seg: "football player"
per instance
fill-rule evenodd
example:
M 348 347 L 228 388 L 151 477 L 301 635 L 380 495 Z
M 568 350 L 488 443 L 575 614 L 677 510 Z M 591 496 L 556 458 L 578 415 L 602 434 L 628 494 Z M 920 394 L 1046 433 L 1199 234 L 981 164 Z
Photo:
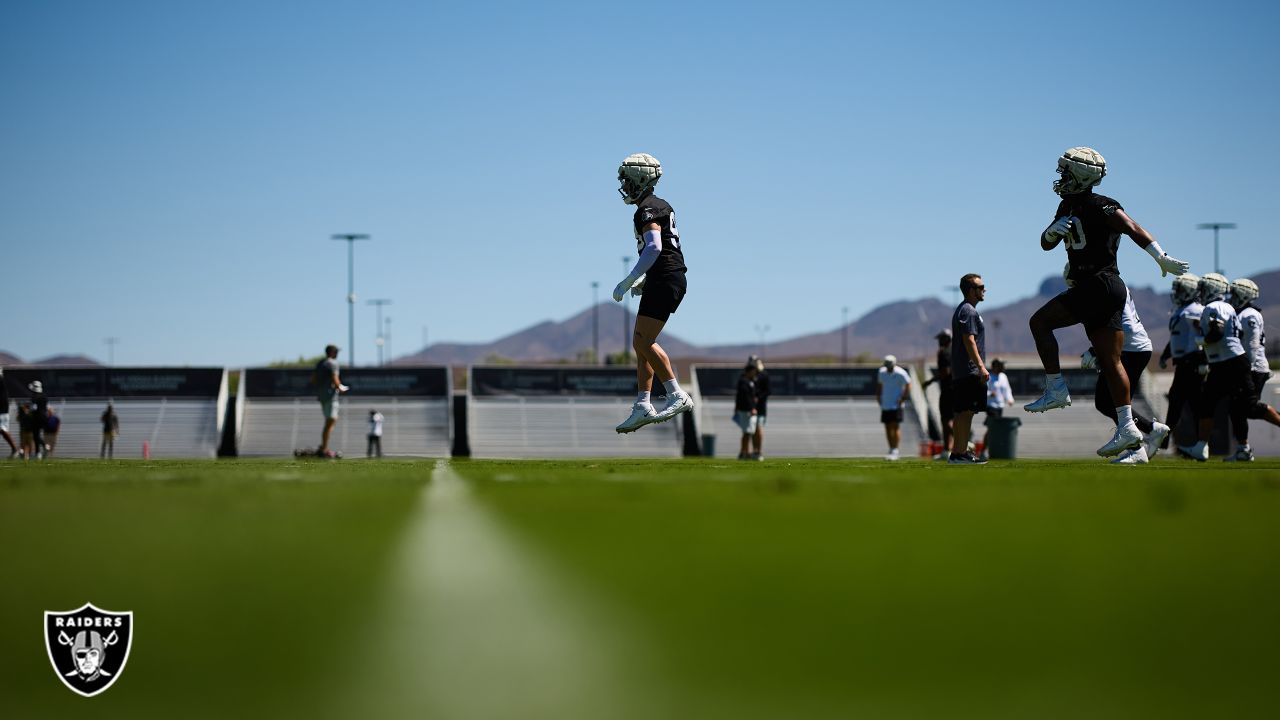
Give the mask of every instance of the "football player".
M 1082 323 L 1097 355 L 1098 366 L 1107 383 L 1119 422 L 1113 438 L 1097 450 L 1100 456 L 1111 457 L 1140 446 L 1145 438 L 1133 420 L 1130 384 L 1120 358 L 1123 343 L 1122 316 L 1127 289 L 1118 272 L 1116 257 L 1121 235 L 1127 235 L 1151 255 L 1165 274 L 1182 275 L 1190 265 L 1165 254 L 1152 235 L 1128 216 L 1117 200 L 1092 192 L 1107 172 L 1104 158 L 1092 148 L 1069 148 L 1058 160 L 1059 179 L 1053 183 L 1053 190 L 1062 198 L 1052 222 L 1041 235 L 1041 248 L 1047 252 L 1064 242 L 1074 285 L 1045 304 L 1033 315 L 1029 323 L 1046 375 L 1046 388 L 1042 397 L 1024 407 L 1031 413 L 1069 406 L 1071 402 L 1067 384 L 1061 373 L 1054 330 Z
M 1231 282 L 1229 302 L 1237 311 L 1241 342 L 1249 361 L 1249 375 L 1251 392 L 1247 402 L 1234 405 L 1231 420 L 1233 427 L 1244 425 L 1251 419 L 1263 419 L 1272 424 L 1280 426 L 1280 416 L 1275 408 L 1266 404 L 1262 399 L 1262 393 L 1271 374 L 1265 351 L 1264 319 L 1254 304 L 1259 296 L 1259 289 L 1256 283 L 1246 277 Z M 1252 461 L 1255 457 L 1246 443 L 1238 446 L 1236 452 L 1224 459 L 1228 461 Z
M 1138 315 L 1130 294 L 1127 290 L 1122 316 L 1123 347 L 1121 353 L 1121 363 L 1132 385 L 1136 385 L 1150 360 L 1153 346 Z M 1159 451 L 1161 443 L 1167 440 L 1170 430 L 1169 426 L 1144 416 L 1134 410 L 1133 415 L 1134 424 L 1144 433 L 1144 444 L 1123 452 L 1110 462 L 1114 464 L 1144 464 Z M 1118 423 L 1118 416 L 1105 378 L 1099 374 L 1095 392 L 1095 407 L 1099 412 Z M 1093 348 L 1089 348 L 1081 357 L 1081 368 L 1097 370 L 1097 358 Z
M 1204 380 L 1199 368 L 1207 366 L 1207 359 L 1198 342 L 1200 337 L 1199 322 L 1204 307 L 1199 300 L 1199 277 L 1189 272 L 1173 279 L 1171 297 L 1175 309 L 1169 321 L 1170 339 L 1163 351 L 1159 363 L 1162 369 L 1167 367 L 1168 360 L 1172 359 L 1175 368 L 1173 381 L 1168 394 L 1168 407 L 1165 424 L 1172 428 L 1176 428 L 1181 418 L 1184 407 L 1194 408 L 1198 401 Z M 1168 447 L 1168 437 L 1162 444 L 1162 449 Z
M 1219 398 L 1229 398 L 1231 416 L 1244 418 L 1255 414 L 1262 419 L 1268 416 L 1254 407 L 1250 359 L 1241 341 L 1239 317 L 1233 305 L 1224 299 L 1230 287 L 1227 278 L 1217 273 L 1207 273 L 1200 280 L 1200 298 L 1204 306 L 1200 324 L 1208 366 L 1208 372 L 1201 395 L 1195 409 L 1198 420 L 1198 442 L 1192 446 L 1179 446 L 1179 451 L 1200 462 L 1208 460 L 1208 441 L 1212 430 L 1214 410 Z M 1232 431 L 1239 449 L 1230 459 L 1250 461 L 1254 457 L 1248 445 L 1248 422 L 1232 422 Z M 1274 410 L 1266 407 L 1273 417 Z
M 651 155 L 639 153 L 628 156 L 619 168 L 620 193 L 625 204 L 636 205 L 633 224 L 639 258 L 633 269 L 614 289 L 613 298 L 620 303 L 628 291 L 641 297 L 633 334 L 633 346 L 636 351 L 638 394 L 630 416 L 615 428 L 617 433 L 629 433 L 649 424 L 663 422 L 692 409 L 692 399 L 678 384 L 669 358 L 656 341 L 669 318 L 678 308 L 686 292 L 686 269 L 674 212 L 670 204 L 652 193 L 662 173 L 660 162 Z M 655 373 L 665 387 L 667 400 L 662 410 L 656 410 L 651 403 L 650 391 Z

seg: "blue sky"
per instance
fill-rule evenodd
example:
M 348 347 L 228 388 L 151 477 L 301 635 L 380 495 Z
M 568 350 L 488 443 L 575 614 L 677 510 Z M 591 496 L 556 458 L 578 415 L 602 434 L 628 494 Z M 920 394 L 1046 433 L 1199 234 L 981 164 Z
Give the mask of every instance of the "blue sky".
M 104 336 L 118 336 L 117 364 L 250 364 L 316 352 L 328 341 L 346 345 L 346 252 L 331 233 L 367 232 L 375 238 L 356 247 L 357 362 L 374 360 L 374 312 L 363 300 L 389 297 L 396 355 L 418 349 L 426 326 L 431 341 L 485 341 L 545 319 L 562 319 L 589 306 L 593 279 L 606 297 L 634 249 L 629 210 L 616 194 L 616 165 L 631 152 L 651 152 L 665 163 L 659 193 L 677 208 L 689 272 L 689 296 L 668 328 L 694 343 L 751 342 L 760 323 L 777 339 L 838 327 L 843 305 L 856 317 L 884 300 L 936 295 L 969 270 L 985 274 L 993 304 L 1025 296 L 1063 264 L 1062 252 L 1041 253 L 1036 240 L 1057 203 L 1050 189 L 1056 157 L 1066 147 L 1089 144 L 1106 155 L 1111 172 L 1101 187 L 1198 273 L 1211 269 L 1213 241 L 1195 223 L 1234 220 L 1241 228 L 1223 234 L 1223 266 L 1232 276 L 1280 266 L 1270 235 L 1280 128 L 1280 10 L 1272 3 L 768 3 L 240 2 L 44 0 L 0 5 L 0 229 L 9 311 L 0 323 L 0 348 L 27 358 L 80 351 L 105 359 Z M 1164 284 L 1153 261 L 1129 243 L 1121 254 L 1121 272 L 1134 285 Z

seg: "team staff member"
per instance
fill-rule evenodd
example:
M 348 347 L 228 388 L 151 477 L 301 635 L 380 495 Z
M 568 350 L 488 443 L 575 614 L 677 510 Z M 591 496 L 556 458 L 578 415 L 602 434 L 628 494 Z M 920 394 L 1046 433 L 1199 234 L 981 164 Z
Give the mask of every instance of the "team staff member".
M 764 430 L 767 420 L 767 404 L 771 391 L 768 375 L 761 359 L 756 356 L 751 356 L 749 362 L 754 362 L 757 369 L 757 374 L 755 378 L 755 388 L 757 403 L 756 426 L 753 438 L 753 459 L 763 460 L 763 444 Z
M 990 373 L 987 385 L 986 428 L 983 443 L 984 448 L 981 456 L 985 459 L 989 455 L 991 419 L 1003 417 L 1004 408 L 1014 405 L 1014 398 L 1008 376 L 1004 373 L 1005 365 L 1001 359 L 997 358 L 992 360 L 990 368 Z
M 1165 423 L 1168 427 L 1176 429 L 1181 420 L 1184 407 L 1189 409 L 1193 419 L 1205 379 L 1200 371 L 1208 362 L 1198 340 L 1200 336 L 1199 323 L 1203 308 L 1199 300 L 1199 277 L 1189 272 L 1173 279 L 1171 297 L 1175 308 L 1169 322 L 1170 338 L 1160 358 L 1160 368 L 1165 369 L 1170 358 L 1175 368 L 1173 381 L 1168 394 L 1168 407 Z M 1166 437 L 1161 444 L 1162 449 L 1167 448 L 1170 440 Z
M 329 448 L 331 433 L 339 415 L 339 395 L 350 389 L 342 383 L 339 376 L 339 364 L 337 360 L 339 348 L 331 344 L 325 347 L 325 356 L 316 366 L 313 378 L 324 419 L 321 444 L 317 454 L 322 457 L 333 457 L 334 453 Z
M 692 399 L 678 384 L 670 359 L 656 341 L 671 315 L 676 312 L 687 290 L 686 271 L 679 233 L 672 206 L 652 193 L 663 172 L 657 159 L 641 152 L 627 157 L 619 168 L 620 193 L 625 204 L 636 205 L 633 224 L 639 258 L 634 268 L 614 289 L 613 298 L 620 303 L 628 291 L 641 296 L 633 334 L 633 347 L 636 351 L 638 395 L 630 416 L 614 429 L 619 433 L 629 433 L 649 424 L 663 422 L 692 409 Z M 651 403 L 650 390 L 655 374 L 664 386 L 668 400 L 662 410 L 656 410 Z
M 1065 243 L 1073 286 L 1050 300 L 1032 315 L 1030 326 L 1046 375 L 1045 395 L 1024 407 L 1029 412 L 1041 412 L 1070 405 L 1069 391 L 1061 372 L 1054 330 L 1082 323 L 1097 355 L 1099 368 L 1107 381 L 1119 421 L 1115 434 L 1097 452 L 1107 458 L 1142 444 L 1144 437 L 1133 421 L 1130 382 L 1121 363 L 1122 332 L 1121 317 L 1127 288 L 1119 275 L 1116 257 L 1121 235 L 1127 235 L 1150 254 L 1164 272 L 1179 275 L 1187 271 L 1189 264 L 1166 255 L 1152 235 L 1128 216 L 1117 200 L 1092 192 L 1107 172 L 1104 158 L 1090 147 L 1069 148 L 1058 160 L 1059 179 L 1052 186 L 1061 199 L 1052 222 L 1042 233 L 1040 243 L 1043 251 L 1051 251 L 1060 243 Z
M 883 361 L 883 365 L 877 372 L 877 398 L 881 411 L 880 419 L 885 428 L 886 438 L 889 450 L 884 459 L 894 462 L 900 458 L 899 448 L 901 436 L 900 426 L 903 420 L 903 403 L 910 388 L 910 375 L 906 370 L 896 364 L 896 356 L 887 354 Z
M 951 453 L 948 460 L 949 464 L 983 464 L 987 461 L 976 457 L 968 448 L 973 414 L 986 409 L 986 387 L 990 375 L 984 363 L 985 349 L 985 331 L 983 322 L 975 307 L 985 298 L 985 283 L 980 275 L 971 273 L 961 277 L 960 284 L 963 300 L 953 313 L 951 331 L 953 338 L 951 358 L 952 372 L 952 390 L 955 413 Z
M 740 376 L 737 384 L 735 402 L 734 422 L 742 431 L 738 460 L 753 460 L 750 445 L 756 431 L 758 419 L 757 390 L 755 383 L 759 369 L 756 364 L 749 361 Z

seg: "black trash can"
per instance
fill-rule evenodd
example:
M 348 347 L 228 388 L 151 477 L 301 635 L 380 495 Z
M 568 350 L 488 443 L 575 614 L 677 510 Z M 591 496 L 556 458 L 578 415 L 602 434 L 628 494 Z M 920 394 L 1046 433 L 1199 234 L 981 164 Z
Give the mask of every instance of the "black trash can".
M 1018 427 L 1023 423 L 1018 417 L 991 417 L 986 419 L 986 424 L 989 429 L 989 443 L 987 449 L 988 457 L 995 459 L 1016 459 Z
M 713 434 L 704 434 L 701 436 L 702 444 L 701 450 L 703 456 L 710 457 L 715 457 L 715 452 L 716 436 Z

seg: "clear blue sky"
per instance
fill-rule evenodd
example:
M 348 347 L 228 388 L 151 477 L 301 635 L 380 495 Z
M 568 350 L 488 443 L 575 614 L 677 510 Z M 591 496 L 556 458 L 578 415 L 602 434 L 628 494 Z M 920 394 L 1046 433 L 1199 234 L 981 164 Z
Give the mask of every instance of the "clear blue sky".
M 1211 269 L 1212 241 L 1196 222 L 1236 221 L 1241 229 L 1224 234 L 1223 266 L 1231 276 L 1280 266 L 1273 235 L 1280 119 L 1280 11 L 1275 3 L 825 3 L 499 3 L 30 0 L 0 8 L 0 235 L 8 306 L 0 327 L 0 348 L 31 359 L 62 351 L 107 357 L 103 337 L 118 336 L 117 364 L 242 364 L 315 353 L 328 341 L 346 346 L 346 252 L 332 232 L 368 232 L 375 240 L 357 246 L 357 361 L 373 360 L 374 315 L 365 298 L 389 297 L 396 355 L 418 349 L 426 325 L 432 341 L 486 341 L 541 320 L 565 318 L 589 306 L 593 279 L 606 297 L 634 249 L 629 213 L 616 194 L 616 166 L 629 152 L 650 152 L 665 164 L 659 192 L 677 208 L 690 274 L 688 299 L 668 327 L 700 344 L 754 340 L 756 323 L 771 325 L 770 340 L 838 327 L 842 305 L 855 316 L 887 299 L 937 296 L 967 270 L 983 272 L 994 304 L 1031 294 L 1044 276 L 1060 271 L 1064 256 L 1038 250 L 1037 235 L 1052 217 L 1055 159 L 1067 146 L 1092 145 L 1107 157 L 1111 173 L 1101 187 L 1198 273 Z M 1162 283 L 1154 262 L 1128 243 L 1120 267 L 1131 285 Z

